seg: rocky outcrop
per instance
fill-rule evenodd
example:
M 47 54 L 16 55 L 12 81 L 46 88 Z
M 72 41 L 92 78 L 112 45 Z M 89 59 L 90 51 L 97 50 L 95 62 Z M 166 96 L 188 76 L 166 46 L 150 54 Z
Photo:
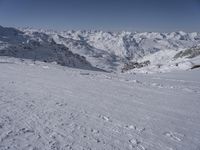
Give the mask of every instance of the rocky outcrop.
M 193 58 L 200 55 L 200 47 L 195 47 L 181 51 L 174 56 L 175 59 L 180 58 L 186 57 L 187 58 Z
M 131 70 L 137 68 L 141 68 L 149 65 L 150 63 L 149 59 L 148 61 L 140 62 L 141 63 L 137 62 L 131 62 L 124 64 L 123 68 L 122 68 L 121 72 L 125 72 L 129 70 Z

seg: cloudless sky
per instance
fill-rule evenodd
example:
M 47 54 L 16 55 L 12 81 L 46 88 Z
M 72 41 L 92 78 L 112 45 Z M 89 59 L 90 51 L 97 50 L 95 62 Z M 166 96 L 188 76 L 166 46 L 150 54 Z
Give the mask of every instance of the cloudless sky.
M 28 26 L 36 28 L 41 28 L 61 30 L 74 29 L 92 29 L 115 30 L 142 31 L 154 31 L 165 32 L 176 31 L 181 30 L 189 32 L 196 31 L 200 31 L 200 0 L 0 0 L 0 25 L 6 26 L 23 27 Z

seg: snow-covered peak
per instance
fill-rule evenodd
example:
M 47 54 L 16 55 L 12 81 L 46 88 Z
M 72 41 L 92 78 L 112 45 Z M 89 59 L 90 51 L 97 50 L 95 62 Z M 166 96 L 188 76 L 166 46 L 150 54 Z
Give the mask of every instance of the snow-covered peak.
M 191 48 L 200 45 L 200 33 L 197 32 L 189 33 L 182 31 L 168 33 L 150 32 L 131 32 L 123 31 L 117 32 L 97 30 L 77 30 L 57 31 L 49 30 L 26 28 L 21 28 L 19 29 L 25 33 L 24 35 L 31 37 L 31 39 L 41 42 L 50 42 L 54 41 L 58 44 L 62 44 L 66 47 L 71 51 L 85 57 L 93 66 L 110 71 L 120 71 L 123 64 L 132 61 L 140 61 L 147 57 L 146 56 L 155 58 L 151 60 L 157 60 L 161 61 L 163 60 L 157 57 L 160 57 L 162 53 L 165 60 L 173 61 L 173 57 L 167 53 L 171 54 L 171 50 L 175 54 L 182 50 L 190 49 Z M 163 55 L 166 53 L 167 55 Z

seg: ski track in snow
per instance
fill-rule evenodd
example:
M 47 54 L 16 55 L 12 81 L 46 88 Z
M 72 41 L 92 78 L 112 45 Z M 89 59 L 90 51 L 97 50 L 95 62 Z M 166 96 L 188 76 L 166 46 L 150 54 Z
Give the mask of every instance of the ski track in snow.
M 47 65 L 19 63 L 0 63 L 0 150 L 24 150 L 28 149 L 33 150 L 90 150 L 96 149 L 137 150 L 196 150 L 200 149 L 200 112 L 199 108 L 200 104 L 200 81 L 194 82 L 191 75 L 191 80 L 181 80 L 176 76 L 172 79 L 165 77 L 130 75 L 121 75 L 87 71 L 76 69 L 71 69 L 54 65 Z M 199 70 L 193 73 L 199 75 Z

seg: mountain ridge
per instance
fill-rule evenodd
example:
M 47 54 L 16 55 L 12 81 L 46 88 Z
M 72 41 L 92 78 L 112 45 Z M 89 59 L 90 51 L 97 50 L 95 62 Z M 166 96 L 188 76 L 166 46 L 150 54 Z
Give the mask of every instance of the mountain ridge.
M 80 58 L 85 58 L 86 64 L 90 64 L 96 68 L 108 71 L 121 72 L 123 65 L 134 62 L 139 63 L 143 61 L 150 61 L 149 66 L 152 67 L 159 66 L 156 71 L 160 71 L 164 65 L 166 67 L 177 66 L 177 63 L 183 63 L 186 61 L 192 61 L 193 58 L 189 59 L 185 57 L 174 59 L 174 56 L 181 52 L 194 47 L 200 47 L 200 33 L 198 32 L 187 33 L 182 31 L 176 32 L 167 33 L 151 32 L 112 32 L 89 30 L 80 30 L 58 31 L 38 29 L 26 28 L 18 28 L 19 33 L 17 37 L 11 38 L 11 42 L 9 40 L 7 43 L 8 45 L 13 42 L 18 43 L 24 43 L 28 46 L 27 38 L 31 41 L 35 41 L 44 46 L 47 42 L 49 45 L 48 49 L 51 49 L 51 44 L 56 45 L 63 45 L 67 50 L 64 51 L 69 51 L 80 56 Z M 5 30 L 1 32 L 0 40 L 1 42 L 0 46 L 2 47 L 2 42 L 5 42 L 4 34 Z M 9 29 L 13 32 L 17 30 L 13 28 L 5 28 Z M 154 64 L 159 62 L 156 59 L 160 60 L 159 64 Z M 162 63 L 162 57 L 164 61 Z M 198 54 L 198 52 L 194 52 Z
M 38 32 L 34 32 L 33 34 L 29 35 L 21 31 L 14 28 L 12 28 L 0 27 L 0 56 L 5 56 L 14 57 L 22 59 L 30 59 L 34 61 L 53 62 L 57 63 L 61 65 L 76 68 L 94 70 L 101 70 L 97 68 L 92 66 L 85 58 L 85 57 L 79 55 L 72 52 L 66 47 L 64 45 L 55 43 L 53 39 L 48 35 L 44 33 Z

